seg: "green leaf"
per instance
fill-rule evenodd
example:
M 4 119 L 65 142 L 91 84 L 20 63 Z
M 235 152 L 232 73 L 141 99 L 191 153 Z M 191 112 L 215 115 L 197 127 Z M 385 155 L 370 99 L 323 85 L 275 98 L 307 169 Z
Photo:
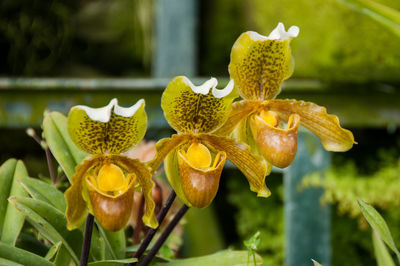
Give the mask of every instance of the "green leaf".
M 25 215 L 28 222 L 32 224 L 41 234 L 51 242 L 55 244 L 61 241 L 73 259 L 75 263 L 79 264 L 79 260 L 77 254 L 80 254 L 80 245 L 82 242 L 82 236 L 79 230 L 72 231 L 68 231 L 66 226 L 67 222 L 63 213 L 45 202 L 30 198 L 22 197 L 13 197 L 9 200 L 15 207 Z
M 44 258 L 34 254 L 18 248 L 0 242 L 0 258 L 14 262 L 16 266 L 17 265 L 19 264 L 33 266 L 54 266 L 54 264 L 45 259 Z M 12 264 L 4 264 L 7 265 L 14 265 Z M 1 265 L 1 260 L 0 263 Z
M 236 251 L 226 250 L 210 255 L 192 258 L 175 260 L 168 263 L 162 264 L 157 265 L 170 266 L 201 266 L 207 265 L 230 266 L 232 265 L 239 266 L 241 265 L 246 266 L 248 265 L 248 251 Z M 262 258 L 256 253 L 256 265 L 261 265 L 263 262 Z
M 116 264 L 123 264 L 132 263 L 137 261 L 137 259 L 133 258 L 128 258 L 130 259 L 111 260 L 106 260 L 102 261 L 92 262 L 87 265 L 91 266 L 114 266 Z
M 51 247 L 47 253 L 45 257 L 45 259 L 49 260 L 49 261 L 53 259 L 54 257 L 58 252 L 62 244 L 61 240 L 60 242 L 58 242 Z
M 101 226 L 101 225 L 96 222 L 98 226 L 100 234 L 103 238 L 105 242 L 106 250 L 110 253 L 112 258 L 115 259 L 121 259 L 125 257 L 126 242 L 125 238 L 125 234 L 124 230 L 121 230 L 117 232 L 111 232 L 104 230 Z
M 400 38 L 400 11 L 398 11 L 381 3 L 371 0 L 341 0 L 352 8 L 370 17 L 390 30 L 396 35 Z
M 313 259 L 311 259 L 314 265 L 315 266 L 322 266 L 322 265 Z
M 392 258 L 385 245 L 377 233 L 373 230 L 372 237 L 373 241 L 374 251 L 378 266 L 395 266 L 395 263 L 394 263 Z
M 63 193 L 53 186 L 47 183 L 35 178 L 27 178 L 23 180 L 22 179 L 21 184 L 31 197 L 48 203 L 56 208 L 60 211 L 64 213 L 66 209 L 66 202 Z
M 371 206 L 369 205 L 365 202 L 359 199 L 358 201 L 361 211 L 363 215 L 370 225 L 384 242 L 391 248 L 393 252 L 395 252 L 400 262 L 400 254 L 395 244 L 390 231 L 385 221 L 381 215 Z
M 0 168 L 0 223 L 1 241 L 8 244 L 14 245 L 17 239 L 24 222 L 24 217 L 15 207 L 10 204 L 7 200 L 10 196 L 23 196 L 28 195 L 23 188 L 19 183 L 18 180 L 22 180 L 28 177 L 27 171 L 22 161 L 18 161 L 14 159 L 8 159 Z
M 72 258 L 67 250 L 64 245 L 61 245 L 61 246 L 58 252 L 57 253 L 54 263 L 57 266 L 69 266 L 74 265 L 72 261 Z
M 75 172 L 75 167 L 88 155 L 80 150 L 73 142 L 71 138 L 68 133 L 67 126 L 67 118 L 62 114 L 58 112 L 51 112 L 45 115 L 43 123 L 43 134 L 50 149 L 52 153 L 65 173 L 69 180 Z
M 1 258 L 0 259 L 0 265 L 15 266 L 24 266 L 24 265 L 8 260 Z

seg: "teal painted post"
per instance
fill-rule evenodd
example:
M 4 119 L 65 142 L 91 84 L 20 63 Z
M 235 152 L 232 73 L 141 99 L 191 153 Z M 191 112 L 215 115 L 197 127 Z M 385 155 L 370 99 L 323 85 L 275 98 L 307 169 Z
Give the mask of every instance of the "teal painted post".
M 298 153 L 292 165 L 284 171 L 285 203 L 284 207 L 285 215 L 285 237 L 286 245 L 285 266 L 308 266 L 312 265 L 311 259 L 314 259 L 325 266 L 329 266 L 331 254 L 330 237 L 330 206 L 321 206 L 320 199 L 323 192 L 321 189 L 312 188 L 299 191 L 298 187 L 304 176 L 313 172 L 326 169 L 330 165 L 331 157 L 330 153 L 324 150 L 321 143 L 315 136 L 308 133 L 299 133 Z
M 154 42 L 155 46 L 153 62 L 153 77 L 160 78 L 172 77 L 180 75 L 185 75 L 189 77 L 196 75 L 196 47 L 197 0 L 155 0 L 156 5 L 155 9 L 156 17 L 155 39 Z

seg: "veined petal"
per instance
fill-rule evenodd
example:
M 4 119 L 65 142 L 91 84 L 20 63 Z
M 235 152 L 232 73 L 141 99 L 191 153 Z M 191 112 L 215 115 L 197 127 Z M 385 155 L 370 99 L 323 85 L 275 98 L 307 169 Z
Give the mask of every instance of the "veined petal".
M 231 60 L 229 66 L 229 73 L 239 91 L 239 93 L 244 99 L 259 100 L 273 99 L 280 91 L 282 82 L 291 76 L 293 71 L 294 61 L 291 55 L 291 50 L 289 44 L 292 38 L 298 35 L 298 27 L 291 27 L 288 32 L 284 32 L 283 24 L 273 31 L 269 37 L 266 37 L 254 32 L 249 31 L 241 34 L 232 47 L 231 56 Z
M 228 159 L 237 166 L 246 177 L 250 185 L 250 189 L 255 192 L 257 192 L 257 195 L 261 197 L 268 197 L 271 193 L 267 187 L 265 183 L 265 178 L 267 174 L 268 168 L 266 163 L 260 156 L 254 155 L 250 152 L 249 146 L 243 143 L 238 143 L 231 139 L 225 137 L 217 136 L 209 134 L 200 134 L 199 137 L 200 140 L 211 149 L 218 151 L 224 151 L 226 154 Z
M 168 154 L 183 143 L 188 141 L 191 137 L 191 135 L 189 134 L 175 134 L 170 138 L 165 138 L 161 140 L 156 143 L 156 150 L 157 152 L 153 160 L 147 163 L 147 165 L 152 173 L 156 171 L 159 167 Z
M 85 160 L 76 168 L 76 173 L 71 177 L 72 185 L 65 193 L 66 203 L 67 201 L 66 217 L 68 222 L 67 226 L 69 230 L 72 230 L 79 227 L 83 222 L 87 214 L 87 204 L 83 197 L 84 189 L 83 179 L 88 170 L 102 161 L 102 156 L 95 156 L 97 157 L 92 157 Z
M 261 106 L 262 106 L 263 101 L 253 100 L 244 100 L 236 102 L 232 103 L 232 108 L 226 121 L 219 129 L 214 132 L 214 134 L 222 136 L 229 136 L 242 120 L 243 119 L 247 117 L 254 112 Z
M 230 82 L 224 90 L 216 90 L 217 80 L 213 78 L 207 81 L 202 86 L 194 86 L 189 79 L 183 76 L 177 76 L 169 83 L 162 96 L 161 105 L 165 116 L 168 122 L 177 132 L 186 133 L 192 132 L 193 133 L 210 132 L 218 128 L 224 123 L 228 116 L 233 100 L 238 96 L 233 89 L 233 82 Z
M 192 206 L 199 208 L 203 208 L 208 206 L 216 196 L 223 167 L 226 160 L 226 156 L 225 152 L 219 152 L 215 158 L 216 162 L 214 162 L 215 166 L 210 168 L 202 169 L 193 167 L 181 151 L 178 151 L 178 159 L 181 183 L 183 191 L 185 195 L 187 200 L 191 203 Z
M 118 231 L 124 228 L 130 218 L 133 202 L 134 187 L 135 181 L 134 179 L 130 180 L 128 187 L 126 187 L 122 193 L 117 196 L 110 196 L 100 191 L 86 178 L 86 184 L 89 194 L 92 208 L 93 208 L 94 215 L 103 228 L 109 231 L 114 232 Z
M 308 129 L 318 136 L 326 150 L 331 151 L 341 152 L 349 150 L 355 143 L 353 135 L 348 129 L 344 129 L 340 126 L 338 116 L 327 114 L 325 107 L 322 107 L 310 102 L 299 101 L 295 100 L 270 100 L 265 102 L 265 108 L 280 113 L 280 115 L 288 119 L 291 114 L 298 114 L 300 117 L 300 123 Z
M 113 154 L 107 157 L 116 162 L 129 172 L 136 174 L 137 180 L 139 183 L 143 194 L 145 198 L 145 203 L 146 205 L 145 212 L 142 218 L 143 222 L 148 226 L 152 228 L 157 228 L 158 224 L 154 213 L 155 207 L 155 203 L 152 196 L 152 188 L 154 187 L 154 183 L 151 178 L 151 174 L 145 165 L 138 160 L 129 158 L 125 156 Z
M 128 108 L 120 107 L 114 98 L 107 106 L 100 108 L 93 108 L 79 105 L 72 108 L 69 113 L 68 118 L 68 130 L 71 137 L 75 144 L 83 150 L 91 154 L 114 153 L 120 153 L 128 149 L 136 144 L 143 138 L 146 131 L 147 123 L 147 116 L 144 109 L 145 105 L 144 100 L 140 100 L 134 105 Z

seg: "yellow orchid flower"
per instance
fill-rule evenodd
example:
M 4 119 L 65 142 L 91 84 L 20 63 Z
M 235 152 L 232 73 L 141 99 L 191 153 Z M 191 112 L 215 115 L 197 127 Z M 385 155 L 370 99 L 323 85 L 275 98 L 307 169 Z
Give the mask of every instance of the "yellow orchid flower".
M 151 178 L 151 174 L 145 165 L 138 160 L 129 158 L 120 154 L 139 142 L 144 136 L 147 124 L 147 118 L 144 108 L 145 104 L 144 100 L 140 100 L 134 105 L 128 108 L 120 107 L 114 98 L 107 106 L 100 108 L 93 108 L 79 105 L 72 108 L 68 116 L 68 130 L 72 139 L 79 148 L 93 156 L 85 160 L 76 168 L 76 173 L 71 177 L 72 185 L 65 193 L 67 204 L 66 215 L 68 222 L 68 229 L 71 230 L 80 226 L 85 218 L 88 211 L 95 216 L 98 222 L 108 231 L 118 231 L 126 225 L 129 219 L 133 203 L 133 195 L 135 190 L 140 188 L 145 197 L 146 203 L 146 210 L 142 219 L 145 224 L 154 228 L 158 226 L 154 213 L 155 204 L 152 198 L 152 189 L 154 184 Z
M 331 151 L 348 151 L 355 142 L 352 133 L 348 130 L 341 128 L 337 116 L 327 114 L 326 109 L 313 103 L 294 100 L 280 100 L 274 99 L 280 92 L 282 82 L 291 76 L 294 64 L 289 44 L 293 37 L 298 37 L 299 27 L 293 26 L 286 32 L 283 24 L 279 23 L 269 36 L 264 36 L 252 31 L 241 34 L 232 47 L 229 72 L 243 100 L 233 104 L 231 112 L 227 121 L 216 133 L 220 135 L 233 135 L 235 139 L 248 143 L 251 147 L 253 153 L 262 155 L 269 163 L 281 168 L 287 167 L 294 160 L 297 150 L 297 131 L 300 124 L 307 128 L 319 137 L 326 150 Z
M 214 77 L 197 87 L 187 78 L 183 76 L 174 78 L 168 85 L 163 94 L 161 103 L 167 122 L 179 133 L 169 138 L 163 139 L 156 144 L 157 154 L 153 161 L 148 164 L 152 171 L 156 170 L 165 158 L 164 165 L 166 174 L 172 186 L 177 194 L 186 205 L 201 208 L 208 206 L 217 194 L 222 169 L 227 158 L 240 169 L 249 181 L 251 190 L 257 192 L 259 196 L 267 197 L 271 194 L 265 184 L 265 179 L 268 169 L 262 158 L 251 154 L 250 149 L 246 144 L 239 143 L 229 138 L 212 134 L 216 130 L 225 122 L 231 109 L 232 102 L 238 95 L 233 89 L 233 80 L 229 83 L 225 89 L 216 89 L 217 81 Z

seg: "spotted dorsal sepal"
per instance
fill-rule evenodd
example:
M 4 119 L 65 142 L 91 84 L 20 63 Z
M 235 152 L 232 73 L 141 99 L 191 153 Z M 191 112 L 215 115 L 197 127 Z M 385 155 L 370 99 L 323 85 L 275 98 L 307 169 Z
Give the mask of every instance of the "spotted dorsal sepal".
M 225 89 L 221 90 L 216 89 L 217 83 L 216 79 L 212 78 L 200 86 L 196 86 L 187 78 L 183 76 L 179 76 L 174 78 L 168 85 L 163 94 L 161 104 L 165 116 L 170 125 L 179 133 L 197 133 L 212 132 L 221 126 L 227 118 L 233 101 L 238 95 L 234 90 L 233 81 L 229 82 Z
M 134 105 L 128 108 L 124 108 L 119 106 L 115 98 L 107 106 L 100 108 L 93 108 L 79 105 L 72 108 L 68 116 L 68 127 L 69 133 L 73 141 L 83 150 L 91 154 L 101 154 L 110 153 L 117 154 L 122 152 L 137 144 L 143 138 L 146 131 L 147 121 L 147 116 L 144 109 L 145 105 L 144 100 L 140 100 Z

